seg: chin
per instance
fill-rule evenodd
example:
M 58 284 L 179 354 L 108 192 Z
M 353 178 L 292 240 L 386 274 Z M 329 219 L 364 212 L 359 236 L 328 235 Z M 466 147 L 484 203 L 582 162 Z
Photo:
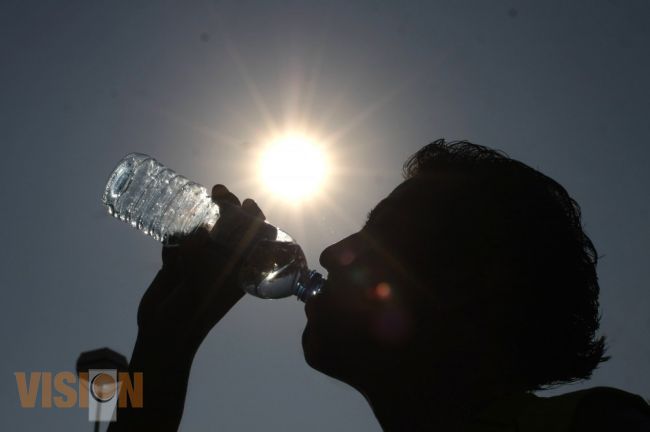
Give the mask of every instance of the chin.
M 350 384 L 352 380 L 350 378 L 356 375 L 350 371 L 351 366 L 341 359 L 346 359 L 346 353 L 337 354 L 337 349 L 324 343 L 322 338 L 319 338 L 312 328 L 307 324 L 302 335 L 302 344 L 304 357 L 307 364 L 312 368 L 330 377 Z
M 302 335 L 302 344 L 304 357 L 307 364 L 314 369 L 327 375 L 332 376 L 334 371 L 336 362 L 331 359 L 330 357 L 334 350 L 325 348 L 321 339 L 317 335 L 308 323 L 305 328 Z
M 319 352 L 319 345 L 317 341 L 313 331 L 308 322 L 303 331 L 302 336 L 302 343 L 303 353 L 305 360 L 309 366 L 317 370 L 320 370 L 318 366 L 320 362 L 318 361 L 321 356 Z

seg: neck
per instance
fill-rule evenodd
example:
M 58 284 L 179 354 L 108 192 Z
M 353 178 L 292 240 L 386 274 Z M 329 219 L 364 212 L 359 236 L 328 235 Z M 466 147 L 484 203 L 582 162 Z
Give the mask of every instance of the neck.
M 384 431 L 452 430 L 466 430 L 475 416 L 492 402 L 515 392 L 495 380 L 479 379 L 465 375 L 452 374 L 450 376 L 425 379 L 421 377 L 402 377 L 390 380 L 372 380 L 371 384 L 358 387 L 369 403 L 376 417 Z

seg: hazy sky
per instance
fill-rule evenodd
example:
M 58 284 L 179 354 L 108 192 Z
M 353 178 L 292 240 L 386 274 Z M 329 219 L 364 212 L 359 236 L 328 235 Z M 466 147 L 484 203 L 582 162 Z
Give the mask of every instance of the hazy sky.
M 500 149 L 560 181 L 583 207 L 585 228 L 599 250 L 603 333 L 608 337 L 611 358 L 588 383 L 556 390 L 560 392 L 595 385 L 611 385 L 650 397 L 650 269 L 648 265 L 650 160 L 650 4 L 646 1 L 236 1 L 186 1 L 128 2 L 3 0 L 0 4 L 0 141 L 2 148 L 2 293 L 0 329 L 4 349 L 1 359 L 0 430 L 91 431 L 84 409 L 20 409 L 14 371 L 72 371 L 79 352 L 107 345 L 129 356 L 135 336 L 137 303 L 160 265 L 159 244 L 105 215 L 99 201 L 108 174 L 120 157 L 132 150 L 147 153 L 202 184 L 224 183 L 241 197 L 254 197 L 270 219 L 298 238 L 314 268 L 321 249 L 360 228 L 368 211 L 399 182 L 403 159 L 438 137 L 467 139 Z M 306 320 L 302 306 L 294 300 L 265 301 L 247 297 L 214 329 L 196 356 L 181 430 L 258 431 L 264 430 L 375 431 L 380 429 L 365 401 L 354 390 L 310 369 L 304 362 L 299 339 Z M 324 193 L 302 209 L 279 205 L 253 180 L 255 153 L 272 128 L 303 128 L 329 138 L 329 152 L 339 168 Z

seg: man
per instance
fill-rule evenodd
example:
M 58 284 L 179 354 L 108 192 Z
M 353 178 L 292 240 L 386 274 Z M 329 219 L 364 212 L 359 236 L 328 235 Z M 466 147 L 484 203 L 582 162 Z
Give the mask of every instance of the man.
M 329 277 L 322 293 L 306 302 L 307 323 L 302 341 L 306 362 L 314 368 L 354 387 L 364 395 L 384 430 L 507 431 L 602 431 L 627 430 L 650 431 L 650 408 L 640 397 L 612 388 L 597 388 L 550 398 L 539 398 L 530 392 L 549 386 L 589 378 L 599 363 L 606 360 L 604 338 L 596 335 L 599 322 L 595 248 L 582 229 L 578 205 L 559 184 L 535 170 L 496 151 L 469 143 L 438 140 L 422 148 L 404 164 L 405 181 L 374 208 L 362 230 L 323 250 L 320 260 Z M 179 247 L 163 249 L 163 266 L 143 298 L 138 313 L 139 331 L 129 370 L 145 372 L 144 409 L 123 409 L 110 430 L 176 430 L 180 421 L 192 359 L 208 332 L 243 295 L 236 282 L 236 269 L 249 246 L 258 238 L 263 214 L 251 199 L 242 203 L 222 185 L 213 188 L 213 199 L 228 211 L 211 234 L 203 230 L 182 241 Z

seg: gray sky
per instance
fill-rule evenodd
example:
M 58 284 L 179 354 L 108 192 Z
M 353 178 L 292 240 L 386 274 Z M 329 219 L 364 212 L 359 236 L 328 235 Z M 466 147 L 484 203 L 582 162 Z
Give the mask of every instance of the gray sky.
M 2 293 L 0 331 L 4 348 L 0 364 L 0 430 L 91 430 L 84 410 L 20 409 L 14 371 L 71 370 L 80 351 L 107 346 L 129 355 L 136 333 L 137 303 L 159 266 L 159 244 L 105 215 L 99 200 L 108 174 L 120 157 L 133 150 L 147 153 L 202 184 L 225 183 L 240 197 L 254 197 L 270 219 L 298 238 L 314 268 L 322 248 L 361 227 L 367 211 L 399 182 L 403 159 L 437 137 L 462 138 L 502 150 L 558 180 L 583 207 L 585 227 L 599 251 L 603 333 L 609 338 L 611 360 L 600 368 L 589 383 L 557 389 L 554 393 L 607 384 L 650 397 L 650 304 L 649 229 L 650 144 L 650 3 L 643 1 L 302 1 L 203 1 L 184 2 L 4 1 L 0 4 L 0 142 L 2 146 Z M 259 430 L 372 431 L 380 429 L 365 401 L 355 391 L 310 369 L 304 362 L 299 340 L 306 317 L 296 300 L 266 301 L 246 297 L 209 336 L 196 357 L 181 430 L 255 431 Z M 302 125 L 333 138 L 329 150 L 341 169 L 329 184 L 327 197 L 301 212 L 271 204 L 270 197 L 248 179 L 255 151 L 269 124 Z

